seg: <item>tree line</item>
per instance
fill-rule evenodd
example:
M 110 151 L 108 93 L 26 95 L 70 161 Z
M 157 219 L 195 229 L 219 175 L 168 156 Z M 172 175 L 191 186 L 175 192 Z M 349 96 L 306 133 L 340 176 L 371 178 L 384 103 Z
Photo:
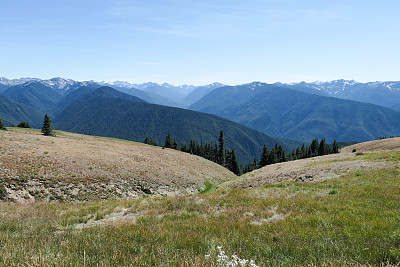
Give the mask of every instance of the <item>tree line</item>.
M 308 147 L 304 143 L 296 149 L 287 154 L 281 145 L 276 144 L 270 151 L 264 143 L 259 162 L 255 158 L 253 162 L 249 162 L 243 169 L 239 163 L 234 149 L 226 149 L 224 146 L 224 134 L 222 130 L 220 130 L 218 144 L 198 142 L 198 141 L 192 139 L 189 144 L 185 143 L 181 145 L 174 139 L 172 137 L 170 133 L 166 136 L 164 145 L 160 145 L 155 141 L 148 137 L 145 138 L 144 143 L 149 145 L 160 146 L 177 150 L 199 156 L 214 162 L 228 169 L 237 175 L 240 175 L 268 165 L 288 161 L 330 154 L 339 152 L 339 147 L 335 139 L 332 144 L 328 144 L 323 137 L 320 142 L 318 139 L 314 139 Z
M 218 144 L 198 142 L 198 141 L 192 139 L 189 144 L 185 144 L 179 145 L 175 139 L 173 139 L 170 133 L 166 136 L 165 141 L 163 148 L 169 148 L 178 150 L 195 155 L 199 156 L 214 162 L 228 169 L 237 175 L 242 175 L 242 169 L 238 161 L 236 153 L 234 149 L 229 149 L 225 148 L 224 143 L 224 134 L 221 129 L 219 137 Z M 149 145 L 160 146 L 157 142 L 146 136 L 144 143 Z
M 330 154 L 337 153 L 339 152 L 339 147 L 335 139 L 332 144 L 328 144 L 323 137 L 320 142 L 318 139 L 313 139 L 310 145 L 308 147 L 303 143 L 301 147 L 299 146 L 294 150 L 287 154 L 285 150 L 280 146 L 276 144 L 270 151 L 264 143 L 259 163 L 254 158 L 254 161 L 247 164 L 243 169 L 243 173 L 250 172 L 256 169 L 272 164 L 300 159 L 308 158 Z

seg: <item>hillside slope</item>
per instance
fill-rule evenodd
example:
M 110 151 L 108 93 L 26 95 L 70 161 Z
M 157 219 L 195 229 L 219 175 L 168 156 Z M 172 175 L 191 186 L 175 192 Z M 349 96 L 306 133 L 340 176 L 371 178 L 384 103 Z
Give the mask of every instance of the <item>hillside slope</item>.
M 134 102 L 128 99 L 116 98 L 110 98 L 99 93 L 98 90 L 77 100 L 70 105 L 53 120 L 56 128 L 68 131 L 86 134 L 114 137 L 141 142 L 148 136 L 160 144 L 164 144 L 166 135 L 170 133 L 179 144 L 189 144 L 191 139 L 216 144 L 218 140 L 220 130 L 224 131 L 226 148 L 234 148 L 241 163 L 246 164 L 261 154 L 262 146 L 266 144 L 271 147 L 278 143 L 288 150 L 300 144 L 299 142 L 271 137 L 258 131 L 216 116 L 182 109 L 151 104 Z
M 110 86 L 113 88 L 124 93 L 137 97 L 144 100 L 149 103 L 154 104 L 167 106 L 176 107 L 182 107 L 182 105 L 175 101 L 169 98 L 164 97 L 160 95 L 155 94 L 141 90 L 134 88 L 129 88 L 114 86 Z
M 218 183 L 236 176 L 223 167 L 199 157 L 178 151 L 121 140 L 88 136 L 57 131 L 57 137 L 48 137 L 41 135 L 39 130 L 12 128 L 8 131 L 0 131 L 0 186 L 7 188 L 7 199 L 15 201 L 49 201 L 54 200 L 73 201 L 103 199 L 134 198 L 146 195 L 171 195 L 195 192 L 207 181 Z
M 76 203 L 41 203 L 15 204 L 0 201 L 0 233 L 1 249 L 0 266 L 135 266 L 228 266 L 227 259 L 244 259 L 253 261 L 251 266 L 395 266 L 400 262 L 399 244 L 400 206 L 399 196 L 400 180 L 400 150 L 373 153 L 338 159 L 334 162 L 316 159 L 305 168 L 335 163 L 355 162 L 354 166 L 362 162 L 382 165 L 371 169 L 359 165 L 357 170 L 338 169 L 338 178 L 312 182 L 284 180 L 259 187 L 243 188 L 221 188 L 213 192 L 165 197 L 146 197 L 131 199 L 84 201 Z M 119 157 L 123 154 L 110 150 L 118 140 L 68 134 L 55 138 L 33 138 L 34 142 L 13 136 L 5 135 L 10 151 L 27 149 L 41 157 L 38 174 L 25 172 L 38 178 L 18 177 L 8 180 L 9 188 L 25 187 L 23 181 L 40 180 L 49 185 L 50 197 L 59 197 L 59 184 L 56 179 L 48 180 L 44 171 L 56 167 L 48 163 L 61 155 L 50 150 L 65 138 L 72 138 L 86 149 L 88 153 L 108 151 L 105 155 Z M 131 142 L 123 142 L 124 161 L 105 161 L 117 172 L 124 164 L 133 168 L 139 164 L 129 164 L 140 157 L 127 148 L 131 146 Z M 65 195 L 87 196 L 98 182 L 94 179 L 85 185 L 87 190 L 79 190 L 80 179 L 64 178 L 77 184 L 62 188 Z M 102 170 L 102 166 L 79 164 L 67 157 L 66 165 L 82 165 L 82 172 Z M 110 187 L 108 182 L 100 185 L 110 195 L 121 189 Z M 40 186 L 30 190 L 38 198 L 47 194 Z M 23 157 L 19 171 L 25 166 L 29 171 L 33 163 Z M 275 169 L 284 169 L 283 165 L 275 165 Z M 0 162 L 8 157 L 3 153 Z M 97 163 L 97 158 L 93 156 L 92 162 Z M 81 153 L 74 153 L 82 160 Z M 59 174 L 64 172 L 62 163 Z M 98 199 L 104 195 L 99 191 Z M 169 150 L 158 149 L 163 153 Z M 179 162 L 183 167 L 186 162 Z M 106 180 L 101 176 L 100 181 Z
M 107 86 L 102 86 L 100 87 L 96 85 L 92 85 L 90 86 L 84 86 L 77 89 L 64 97 L 49 109 L 49 114 L 56 116 L 60 114 L 63 110 L 76 101 L 90 95 L 91 94 L 96 91 L 96 94 L 100 96 L 112 98 L 122 98 L 130 100 L 136 102 L 147 102 L 135 96 L 129 95 L 119 91 Z
M 296 90 L 303 90 L 307 88 L 309 93 L 325 94 L 333 97 L 378 105 L 393 109 L 400 111 L 399 107 L 400 103 L 400 82 L 396 81 L 382 81 L 362 83 L 351 80 L 344 80 L 344 79 L 327 82 L 307 83 L 303 82 L 296 84 L 282 84 L 282 86 Z
M 231 87 L 224 87 L 216 89 L 191 106 L 190 109 L 209 113 L 229 119 L 273 136 L 309 141 L 315 138 L 325 138 L 329 143 L 335 139 L 339 141 L 367 141 L 379 138 L 383 136 L 397 136 L 400 132 L 400 112 L 386 108 L 370 104 L 304 93 L 273 85 L 258 83 L 244 85 Z
M 33 108 L 16 102 L 7 97 L 0 95 L 0 118 L 2 119 L 6 126 L 11 126 L 12 124 L 17 125 L 19 122 L 26 121 L 30 123 L 31 127 L 38 128 L 42 126 L 44 114 L 38 111 Z
M 251 188 L 263 186 L 268 184 L 292 182 L 316 182 L 339 177 L 348 173 L 348 172 L 365 171 L 372 169 L 385 169 L 392 168 L 399 169 L 400 163 L 398 160 L 390 160 L 400 156 L 400 138 L 388 138 L 390 139 L 377 140 L 361 143 L 342 148 L 340 153 L 299 160 L 269 165 L 224 183 L 221 187 L 246 188 Z
M 62 98 L 62 95 L 51 88 L 39 82 L 33 81 L 20 85 L 12 86 L 2 93 L 8 97 L 19 103 L 24 104 L 44 113 L 48 112 L 48 109 Z

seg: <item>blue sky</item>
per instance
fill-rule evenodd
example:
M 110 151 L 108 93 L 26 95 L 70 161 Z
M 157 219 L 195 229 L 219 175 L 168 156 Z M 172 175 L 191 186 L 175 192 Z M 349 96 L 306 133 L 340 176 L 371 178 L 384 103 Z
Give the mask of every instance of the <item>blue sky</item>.
M 400 80 L 400 1 L 303 0 L 147 0 L 108 0 L 0 0 L 0 76 L 9 78 L 30 77 L 46 78 L 61 77 L 79 80 L 122 80 L 136 83 L 149 82 L 168 82 L 174 84 L 205 84 L 215 82 L 237 84 L 255 81 L 272 82 L 287 82 L 343 79 L 354 79 L 358 81 Z

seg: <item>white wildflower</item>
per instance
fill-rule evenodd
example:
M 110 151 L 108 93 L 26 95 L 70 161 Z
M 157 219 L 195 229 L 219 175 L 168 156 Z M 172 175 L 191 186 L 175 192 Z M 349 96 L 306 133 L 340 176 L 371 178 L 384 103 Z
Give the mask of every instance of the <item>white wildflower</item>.
M 247 266 L 254 267 L 258 267 L 253 260 L 240 259 L 236 254 L 231 255 L 231 260 L 229 260 L 229 258 L 222 249 L 222 246 L 217 246 L 219 253 L 217 257 L 217 260 L 218 266 L 225 267 L 233 267 L 240 266 L 242 267 Z M 206 259 L 209 259 L 211 254 L 207 254 L 209 255 L 205 255 Z

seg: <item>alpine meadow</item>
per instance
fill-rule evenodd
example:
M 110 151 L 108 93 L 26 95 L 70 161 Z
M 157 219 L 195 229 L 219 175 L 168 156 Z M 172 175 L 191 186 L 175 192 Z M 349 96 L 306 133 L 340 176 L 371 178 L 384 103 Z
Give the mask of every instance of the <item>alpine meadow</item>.
M 0 2 L 0 266 L 133 266 L 222 267 L 307 266 L 400 267 L 400 104 L 399 1 L 295 1 L 251 0 L 247 1 L 175 0 L 156 1 L 22 0 Z

